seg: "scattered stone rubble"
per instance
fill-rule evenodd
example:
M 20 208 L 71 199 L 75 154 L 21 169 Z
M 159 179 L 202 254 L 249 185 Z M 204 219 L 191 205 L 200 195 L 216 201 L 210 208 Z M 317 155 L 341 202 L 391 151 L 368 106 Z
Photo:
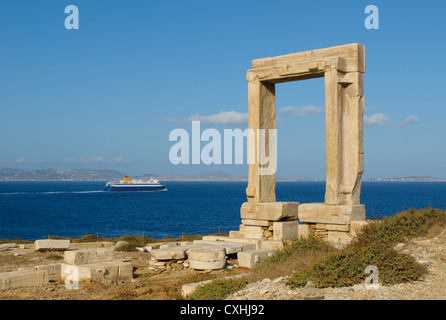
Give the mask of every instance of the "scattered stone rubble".
M 35 241 L 35 247 L 36 251 L 64 251 L 64 263 L 57 263 L 45 265 L 39 265 L 32 268 L 27 268 L 9 272 L 0 273 L 0 290 L 23 287 L 38 286 L 47 284 L 51 281 L 66 281 L 67 279 L 73 282 L 92 281 L 101 281 L 109 279 L 122 279 L 120 280 L 132 279 L 133 275 L 133 268 L 131 262 L 124 260 L 119 260 L 113 259 L 113 248 L 70 249 L 70 240 L 65 240 L 44 239 Z M 15 248 L 16 244 L 1 245 L 2 249 L 8 249 Z
M 282 240 L 265 240 L 250 238 L 240 238 L 221 236 L 204 236 L 202 240 L 197 240 L 190 242 L 171 243 L 157 248 L 151 247 L 149 251 L 151 255 L 149 270 L 155 272 L 177 268 L 191 268 L 197 270 L 217 270 L 227 267 L 229 258 L 238 260 L 237 266 L 242 267 L 251 268 L 262 259 L 273 254 L 275 250 L 283 246 Z

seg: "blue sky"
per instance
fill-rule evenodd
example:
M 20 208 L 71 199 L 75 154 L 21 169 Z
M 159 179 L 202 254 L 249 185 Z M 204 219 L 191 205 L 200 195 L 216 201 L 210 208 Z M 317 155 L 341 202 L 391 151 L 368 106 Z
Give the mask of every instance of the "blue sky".
M 0 166 L 25 169 L 58 168 L 114 169 L 130 175 L 150 173 L 169 174 L 188 174 L 221 171 L 240 176 L 247 176 L 247 165 L 171 165 L 168 152 L 175 142 L 169 141 L 169 133 L 176 128 L 191 130 L 190 119 L 202 119 L 202 129 L 246 128 L 247 98 L 246 72 L 254 59 L 357 42 L 365 44 L 367 69 L 364 81 L 366 113 L 364 130 L 365 178 L 427 175 L 446 178 L 446 102 L 445 21 L 446 1 L 328 1 L 224 1 L 60 0 L 25 1 L 15 0 L 0 2 Z M 276 97 L 278 152 L 277 177 L 325 179 L 325 131 L 323 78 L 276 85 Z M 379 30 L 369 30 L 364 27 L 365 7 L 371 4 L 379 8 Z M 64 25 L 67 5 L 76 5 L 79 10 L 79 30 L 67 30 Z

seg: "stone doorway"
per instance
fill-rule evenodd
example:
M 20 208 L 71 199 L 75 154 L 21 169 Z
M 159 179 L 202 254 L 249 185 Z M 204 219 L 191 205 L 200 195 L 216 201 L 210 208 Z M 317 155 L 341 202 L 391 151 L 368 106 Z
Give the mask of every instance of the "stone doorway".
M 242 224 L 239 231 L 231 231 L 230 236 L 282 240 L 319 232 L 329 240 L 345 242 L 349 241 L 354 233 L 356 221 L 360 224 L 365 221 L 365 206 L 360 204 L 361 178 L 364 169 L 363 152 L 363 116 L 364 112 L 363 79 L 365 71 L 365 49 L 363 44 L 354 43 L 345 45 L 296 53 L 269 58 L 253 60 L 251 69 L 247 71 L 248 91 L 248 127 L 252 133 L 249 138 L 250 160 L 248 178 L 248 186 L 246 190 L 247 200 L 241 207 Z M 326 155 L 326 183 L 324 203 L 276 202 L 275 189 L 275 171 L 266 175 L 262 169 L 265 165 L 259 148 L 259 132 L 263 130 L 267 132 L 275 128 L 275 84 L 284 82 L 297 81 L 324 77 L 325 95 Z M 268 154 L 269 159 L 275 162 L 274 155 Z M 270 146 L 264 149 L 272 150 Z M 265 138 L 266 143 L 271 140 Z

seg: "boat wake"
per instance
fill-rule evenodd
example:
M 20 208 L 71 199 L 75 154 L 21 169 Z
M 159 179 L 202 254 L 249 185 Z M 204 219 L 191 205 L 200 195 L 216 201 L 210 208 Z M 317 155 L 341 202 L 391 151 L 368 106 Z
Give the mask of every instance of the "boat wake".
M 45 192 L 47 191 L 41 192 L 12 192 L 0 193 L 0 196 L 5 195 L 21 195 L 34 194 L 32 195 L 41 194 L 81 194 L 98 193 L 102 193 L 105 191 L 101 190 L 95 190 L 91 191 L 51 191 Z

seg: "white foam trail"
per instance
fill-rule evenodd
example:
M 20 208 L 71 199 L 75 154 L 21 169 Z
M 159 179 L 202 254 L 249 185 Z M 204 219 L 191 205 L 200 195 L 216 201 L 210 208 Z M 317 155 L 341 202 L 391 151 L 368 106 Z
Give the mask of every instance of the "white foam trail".
M 36 194 L 77 194 L 94 193 L 98 193 L 105 192 L 102 190 L 96 190 L 92 191 L 63 191 L 45 192 L 14 192 L 4 193 L 0 193 L 0 195 L 17 195 Z

